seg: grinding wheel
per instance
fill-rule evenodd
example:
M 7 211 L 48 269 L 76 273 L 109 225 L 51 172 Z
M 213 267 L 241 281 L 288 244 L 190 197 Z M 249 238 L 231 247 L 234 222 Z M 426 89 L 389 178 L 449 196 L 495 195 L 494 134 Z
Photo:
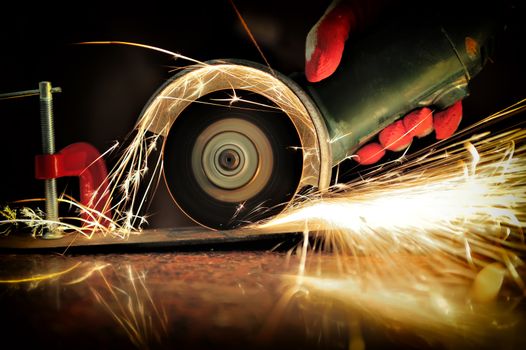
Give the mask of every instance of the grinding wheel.
M 219 102 L 227 100 L 232 91 L 223 90 L 206 95 L 187 107 L 179 116 L 172 126 L 164 144 L 163 155 L 164 171 L 166 184 L 175 202 L 190 218 L 205 226 L 218 229 L 232 228 L 268 217 L 282 210 L 290 201 L 297 191 L 301 176 L 303 158 L 299 136 L 290 118 L 269 100 L 259 95 L 244 91 L 235 91 L 237 95 L 250 102 L 237 101 Z

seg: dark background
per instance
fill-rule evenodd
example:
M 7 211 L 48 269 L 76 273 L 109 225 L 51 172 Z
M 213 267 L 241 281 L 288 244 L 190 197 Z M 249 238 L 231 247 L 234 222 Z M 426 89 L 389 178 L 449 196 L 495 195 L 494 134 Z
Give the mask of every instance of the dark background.
M 47 80 L 63 89 L 63 93 L 55 96 L 55 122 L 57 151 L 73 142 L 85 141 L 93 144 L 103 152 L 117 140 L 122 141 L 131 130 L 143 107 L 157 88 L 173 74 L 172 68 L 188 63 L 173 60 L 170 56 L 136 47 L 118 46 L 74 45 L 84 41 L 109 40 L 138 42 L 174 51 L 199 60 L 222 58 L 239 58 L 264 62 L 241 26 L 228 0 L 205 2 L 172 2 L 168 5 L 144 1 L 140 5 L 108 3 L 105 7 L 88 3 L 77 3 L 61 8 L 56 7 L 35 8 L 26 4 L 1 10 L 0 21 L 0 93 L 38 88 L 38 81 Z M 327 1 L 261 1 L 237 0 L 236 4 L 250 27 L 273 68 L 286 74 L 303 70 L 305 36 L 331 2 Z M 463 126 L 526 97 L 525 24 L 524 7 L 511 4 L 501 5 L 507 16 L 506 27 L 497 43 L 497 48 L 491 63 L 471 82 L 471 95 L 465 99 Z M 0 101 L 1 134 L 0 143 L 2 162 L 0 189 L 0 204 L 15 200 L 43 196 L 43 185 L 33 178 L 33 157 L 41 151 L 38 97 Z M 162 188 L 153 206 L 153 213 L 161 213 L 151 222 L 155 226 L 171 226 L 188 222 L 180 219 Z M 58 186 L 76 187 L 74 180 L 61 181 Z M 418 12 L 418 16 L 425 16 L 427 12 Z M 109 168 L 114 164 L 110 157 Z

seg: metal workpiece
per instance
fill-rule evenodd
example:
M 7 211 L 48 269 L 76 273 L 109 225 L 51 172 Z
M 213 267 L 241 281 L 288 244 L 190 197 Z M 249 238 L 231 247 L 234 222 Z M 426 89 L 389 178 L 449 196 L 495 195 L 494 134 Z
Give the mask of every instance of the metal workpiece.
M 468 95 L 468 83 L 482 68 L 491 50 L 494 25 L 492 21 L 459 16 L 458 20 L 452 17 L 446 22 L 426 18 L 420 21 L 414 17 L 411 21 L 397 20 L 383 26 L 357 41 L 349 43 L 338 69 L 330 78 L 318 83 L 303 84 L 321 111 L 330 135 L 332 155 L 332 166 L 337 164 L 353 153 L 385 127 L 414 109 L 426 106 L 439 110 L 447 107 Z

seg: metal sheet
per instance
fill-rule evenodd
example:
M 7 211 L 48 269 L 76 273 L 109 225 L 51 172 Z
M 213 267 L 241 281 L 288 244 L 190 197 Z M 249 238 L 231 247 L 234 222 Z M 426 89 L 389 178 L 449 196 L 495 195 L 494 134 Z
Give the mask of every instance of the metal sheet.
M 287 239 L 292 235 L 285 233 L 268 233 L 247 229 L 243 229 L 219 231 L 214 231 L 198 227 L 184 227 L 186 228 L 159 229 L 145 230 L 139 233 L 131 234 L 125 238 L 97 233 L 90 238 L 77 233 L 65 235 L 62 239 L 49 239 L 35 238 L 29 235 L 16 234 L 0 237 L 0 250 L 40 250 L 45 249 L 50 250 L 66 248 L 70 249 L 82 247 L 101 248 L 110 248 L 114 247 L 125 248 L 147 248 L 170 247 L 181 247 L 225 244 L 241 242 L 283 240 Z

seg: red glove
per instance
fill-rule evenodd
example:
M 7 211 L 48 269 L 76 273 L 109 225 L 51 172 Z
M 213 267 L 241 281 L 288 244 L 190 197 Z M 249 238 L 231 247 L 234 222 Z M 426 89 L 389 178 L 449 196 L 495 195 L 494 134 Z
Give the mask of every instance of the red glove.
M 348 35 L 365 26 L 373 20 L 381 10 L 386 8 L 384 1 L 380 0 L 369 1 L 335 0 L 322 17 L 309 32 L 306 41 L 306 64 L 305 71 L 307 79 L 311 82 L 318 82 L 332 75 L 339 65 Z M 401 119 L 388 126 L 379 133 L 378 142 L 374 142 L 364 146 L 356 152 L 356 159 L 360 164 L 367 165 L 376 163 L 384 156 L 386 150 L 395 151 L 402 151 L 411 144 L 413 137 L 423 137 L 430 134 L 434 129 L 437 140 L 449 138 L 457 129 L 462 117 L 462 105 L 460 100 L 443 111 L 434 114 L 429 108 L 418 109 L 409 113 Z

